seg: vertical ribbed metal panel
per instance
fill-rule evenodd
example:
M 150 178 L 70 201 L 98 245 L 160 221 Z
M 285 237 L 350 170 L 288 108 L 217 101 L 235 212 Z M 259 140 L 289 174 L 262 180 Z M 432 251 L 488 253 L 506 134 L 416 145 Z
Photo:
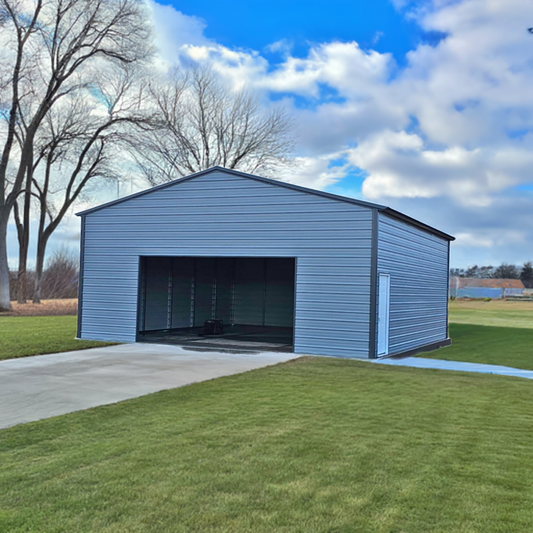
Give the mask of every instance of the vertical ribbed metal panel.
M 265 310 L 264 325 L 269 326 L 292 327 L 294 322 L 294 293 L 295 263 L 293 259 L 278 260 L 266 259 L 265 264 L 266 279 L 265 288 Z
M 192 306 L 193 296 L 192 285 L 194 273 L 194 263 L 192 258 L 173 258 L 172 263 L 172 274 L 173 278 L 172 287 L 172 315 L 171 328 L 186 328 L 192 326 L 191 319 Z
M 246 258 L 236 261 L 235 278 L 234 282 L 235 286 L 234 307 L 234 324 L 251 325 L 263 325 L 264 294 L 265 288 L 264 280 L 265 272 L 265 261 L 261 258 Z
M 297 258 L 295 309 L 295 353 L 368 358 L 369 337 L 372 209 L 262 182 L 216 170 L 189 180 L 86 214 L 82 319 L 82 339 L 136 341 L 139 256 L 270 257 Z
M 146 263 L 146 282 L 144 327 L 146 331 L 167 329 L 168 317 L 168 291 L 169 285 L 170 259 L 166 258 L 147 258 Z
M 448 290 L 447 283 L 448 261 L 448 241 L 404 222 L 379 213 L 378 222 L 378 273 L 390 273 L 390 321 L 389 354 L 399 353 L 447 339 L 447 306 Z
M 214 258 L 199 258 L 195 260 L 195 288 L 194 311 L 194 326 L 203 326 L 205 321 L 213 318 L 213 282 L 215 275 L 215 262 Z
M 234 260 L 230 258 L 216 258 L 216 307 L 215 318 L 223 320 L 224 324 L 231 324 L 232 320 L 233 285 L 233 280 L 235 264 Z

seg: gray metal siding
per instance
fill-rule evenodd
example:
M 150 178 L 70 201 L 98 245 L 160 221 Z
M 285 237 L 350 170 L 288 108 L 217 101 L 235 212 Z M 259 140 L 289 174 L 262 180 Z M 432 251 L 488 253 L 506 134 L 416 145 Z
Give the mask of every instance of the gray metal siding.
M 295 352 L 350 357 L 368 357 L 370 304 L 370 264 L 372 209 L 232 175 L 218 170 L 192 179 L 85 215 L 86 222 L 84 260 L 84 295 L 82 307 L 82 338 L 134 342 L 136 335 L 136 322 L 139 256 L 297 257 L 297 268 L 295 306 Z
M 389 273 L 391 278 L 389 354 L 399 353 L 447 339 L 447 305 L 448 289 L 447 284 L 448 262 L 448 241 L 401 221 L 389 217 L 380 213 L 378 219 L 378 258 L 377 267 L 378 273 Z

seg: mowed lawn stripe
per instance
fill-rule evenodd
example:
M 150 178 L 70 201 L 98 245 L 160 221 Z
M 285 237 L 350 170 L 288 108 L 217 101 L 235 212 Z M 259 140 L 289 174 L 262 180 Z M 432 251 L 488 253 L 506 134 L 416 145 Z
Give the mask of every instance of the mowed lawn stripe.
M 380 366 L 362 362 L 325 358 L 302 358 L 285 364 L 163 392 L 116 404 L 0 431 L 0 531 L 213 532 L 510 532 L 533 531 L 533 413 L 530 381 L 498 376 Z

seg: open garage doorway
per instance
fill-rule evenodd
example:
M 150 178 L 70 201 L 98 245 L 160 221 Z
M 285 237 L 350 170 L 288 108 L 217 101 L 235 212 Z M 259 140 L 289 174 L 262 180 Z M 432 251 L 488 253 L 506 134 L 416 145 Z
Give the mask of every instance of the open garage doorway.
M 183 345 L 189 348 L 254 351 L 293 351 L 295 283 L 295 258 L 205 257 L 142 257 L 140 267 L 139 308 L 137 341 Z

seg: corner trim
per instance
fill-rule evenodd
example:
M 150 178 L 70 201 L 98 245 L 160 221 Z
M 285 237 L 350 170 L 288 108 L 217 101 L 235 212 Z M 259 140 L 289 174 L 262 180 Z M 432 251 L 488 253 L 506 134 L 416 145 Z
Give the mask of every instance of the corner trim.
M 378 289 L 377 285 L 378 253 L 378 223 L 379 225 L 378 209 L 373 209 L 372 214 L 371 252 L 371 257 L 370 296 L 370 310 L 369 333 L 369 348 L 368 357 L 375 360 L 377 356 L 376 351 L 377 317 L 377 299 Z
M 78 287 L 78 305 L 77 328 L 77 333 L 76 338 L 81 339 L 82 329 L 82 315 L 83 293 L 84 264 L 85 244 L 85 216 L 82 216 L 81 219 L 80 242 L 80 259 L 79 264 Z
M 395 359 L 401 359 L 412 356 L 416 354 L 435 350 L 444 347 L 451 346 L 452 342 L 450 338 L 446 338 L 445 340 L 440 341 L 426 345 L 410 350 L 402 352 L 398 352 L 393 354 L 389 354 L 379 358 L 380 359 L 392 358 Z
M 139 255 L 138 258 L 137 286 L 137 302 L 135 334 L 135 343 L 139 342 L 139 336 L 143 314 L 143 299 L 142 295 L 143 291 L 142 283 L 143 285 L 144 261 L 144 257 Z
M 449 338 L 449 313 L 450 291 L 450 241 L 448 241 L 447 264 L 447 280 L 446 303 L 446 337 Z

